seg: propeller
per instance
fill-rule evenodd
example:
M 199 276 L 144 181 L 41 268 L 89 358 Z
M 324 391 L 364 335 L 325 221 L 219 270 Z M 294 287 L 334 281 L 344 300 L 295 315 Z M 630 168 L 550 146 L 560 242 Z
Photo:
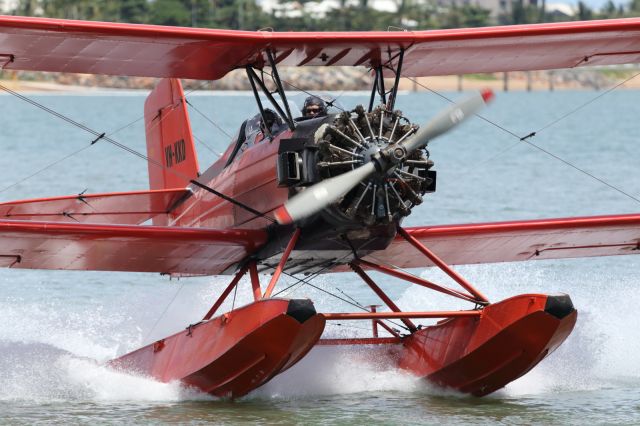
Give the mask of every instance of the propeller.
M 453 128 L 478 111 L 493 98 L 493 91 L 486 89 L 451 105 L 442 111 L 402 143 L 391 146 L 372 157 L 371 161 L 353 170 L 331 178 L 326 179 L 306 189 L 290 199 L 275 211 L 275 218 L 281 224 L 293 223 L 310 216 L 320 211 L 341 198 L 360 183 L 376 172 L 384 174 L 400 163 L 415 151 L 424 147 L 433 139 Z

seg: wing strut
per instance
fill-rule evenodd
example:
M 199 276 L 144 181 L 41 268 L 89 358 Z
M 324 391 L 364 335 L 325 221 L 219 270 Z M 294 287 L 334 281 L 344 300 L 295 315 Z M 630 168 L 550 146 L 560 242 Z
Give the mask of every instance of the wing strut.
M 471 284 L 430 250 L 400 227 L 397 228 L 399 234 L 466 290 L 467 293 L 439 285 L 424 279 L 396 269 L 381 265 L 356 257 L 348 266 L 367 284 L 386 305 L 392 312 L 376 312 L 374 305 L 369 313 L 324 313 L 325 320 L 364 320 L 369 319 L 373 321 L 373 331 L 374 339 L 378 337 L 377 328 L 378 323 L 384 325 L 380 320 L 387 319 L 400 319 L 412 334 L 419 330 L 410 319 L 431 318 L 476 317 L 481 315 L 482 309 L 490 304 L 487 298 Z M 411 283 L 415 284 L 464 300 L 475 303 L 475 308 L 471 310 L 447 311 L 403 312 L 370 277 L 362 267 L 375 270 Z M 356 339 L 351 342 L 362 343 L 367 339 Z M 393 335 L 397 334 L 385 327 Z M 292 245 L 291 241 L 287 249 Z
M 386 92 L 384 86 L 383 70 L 382 66 L 375 67 L 375 76 L 370 97 L 368 111 L 370 114 L 373 110 L 376 94 L 380 95 L 380 100 L 382 104 L 386 104 Z
M 478 300 L 487 304 L 489 303 L 488 299 L 470 283 L 454 270 L 435 254 L 414 237 L 405 231 L 402 227 L 398 227 L 398 233 L 408 242 L 433 262 L 433 263 L 470 293 L 475 296 Z
M 389 298 L 365 272 L 359 265 L 355 263 L 351 263 L 350 265 L 354 272 L 360 276 L 363 281 L 372 289 L 389 308 L 392 312 L 402 312 L 398 306 Z M 414 323 L 407 318 L 403 316 L 398 318 L 408 327 L 411 332 L 415 332 L 417 328 Z M 342 316 L 341 319 L 345 319 Z
M 286 98 L 285 92 L 280 79 L 275 60 L 271 51 L 267 50 L 266 54 L 270 65 L 272 70 L 272 74 L 273 80 L 276 85 L 276 89 L 283 103 L 286 113 L 286 117 L 285 121 L 289 124 L 290 129 L 293 130 L 295 126 L 288 102 Z
M 290 255 L 295 246 L 300 235 L 301 230 L 300 228 L 296 228 L 283 254 L 279 263 L 274 272 L 266 290 L 265 291 L 263 298 L 268 298 L 270 297 Z
M 372 320 L 374 325 L 373 330 L 373 338 L 357 338 L 345 340 L 341 339 L 332 341 L 336 344 L 360 344 L 381 343 L 381 338 L 378 337 L 376 324 L 380 324 L 391 334 L 397 338 L 398 333 L 381 322 L 382 320 L 399 319 L 404 323 L 411 335 L 421 330 L 411 319 L 423 319 L 469 317 L 480 317 L 487 302 L 475 299 L 470 295 L 432 283 L 412 275 L 357 258 L 348 265 L 376 294 L 389 308 L 390 312 L 377 312 L 374 304 L 370 312 L 342 312 L 322 313 L 326 320 L 340 321 L 345 320 Z M 390 298 L 373 280 L 364 270 L 363 266 L 385 273 L 418 285 L 475 303 L 475 308 L 471 310 L 449 311 L 432 311 L 410 312 L 402 311 Z M 466 285 L 473 289 L 465 280 Z M 443 261 L 438 262 L 446 266 Z
M 232 280 L 225 289 L 208 312 L 203 318 L 204 321 L 211 319 L 215 313 L 224 302 L 231 292 L 237 285 L 242 277 L 244 277 L 247 272 L 249 272 L 251 280 L 252 290 L 255 302 L 261 298 L 259 278 L 257 270 L 257 264 L 255 260 L 250 260 L 237 272 Z
M 375 76 L 370 97 L 368 112 L 373 112 L 376 95 L 380 95 L 380 101 L 384 106 L 385 104 L 388 111 L 393 111 L 395 104 L 396 97 L 402 71 L 402 67 L 404 58 L 404 49 L 401 49 L 397 56 L 397 65 L 394 69 L 391 64 L 394 58 L 391 58 L 386 65 L 380 65 L 375 68 Z M 387 67 L 394 73 L 395 77 L 393 86 L 388 90 L 385 89 L 384 82 L 384 68 Z
M 244 266 L 238 271 L 233 279 L 227 287 L 219 297 L 207 314 L 203 317 L 203 321 L 209 320 L 226 299 L 230 293 L 237 285 L 240 280 L 246 273 L 249 269 L 250 263 Z
M 359 259 L 351 263 L 362 265 L 380 272 L 421 286 L 454 297 L 478 304 L 485 305 L 489 303 L 472 298 L 474 296 L 446 287 L 442 286 L 411 274 L 389 267 L 370 262 L 363 259 Z
M 395 78 L 393 87 L 392 87 L 387 106 L 388 111 L 393 111 L 395 104 L 399 84 L 401 75 L 404 56 L 404 49 L 401 49 L 399 54 L 397 66 L 395 70 Z
M 246 66 L 246 71 L 264 123 L 266 121 L 264 115 L 264 110 L 256 86 L 256 82 L 265 96 L 266 96 L 277 112 L 287 124 L 290 130 L 295 130 L 295 124 L 291 115 L 290 111 L 283 88 L 275 67 L 275 63 L 273 63 L 274 76 L 273 80 L 277 87 L 276 92 L 270 92 L 263 80 L 250 65 Z M 280 96 L 287 112 L 284 111 L 282 107 L 273 96 L 273 93 L 278 93 Z M 268 129 L 269 134 L 272 129 Z
M 255 73 L 251 66 L 247 65 L 246 68 L 246 73 L 253 91 L 255 99 L 259 109 L 261 117 L 263 123 L 267 122 L 265 115 L 264 108 L 260 99 L 260 97 L 256 87 L 256 80 L 260 81 L 258 77 Z M 264 130 L 267 134 L 265 135 L 270 139 L 274 138 L 271 132 L 271 128 L 265 126 Z
M 249 271 L 251 280 L 252 288 L 254 299 L 255 302 L 262 298 L 262 296 L 260 284 L 259 277 L 257 269 L 257 263 L 254 259 L 249 262 Z

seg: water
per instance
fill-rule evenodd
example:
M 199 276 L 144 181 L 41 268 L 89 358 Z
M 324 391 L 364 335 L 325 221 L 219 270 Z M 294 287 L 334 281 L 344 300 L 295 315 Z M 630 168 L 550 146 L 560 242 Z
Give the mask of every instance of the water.
M 153 274 L 0 270 L 0 423 L 240 423 L 387 423 L 426 424 L 635 423 L 640 422 L 640 343 L 638 328 L 640 257 L 623 257 L 468 266 L 457 268 L 493 300 L 527 292 L 568 292 L 579 310 L 577 327 L 562 347 L 530 373 L 491 396 L 479 399 L 441 391 L 368 357 L 365 350 L 316 348 L 298 365 L 247 397 L 233 402 L 216 400 L 174 383 L 165 384 L 108 370 L 100 363 L 178 330 L 202 317 L 229 278 L 211 277 L 176 281 Z M 406 225 L 451 223 L 636 212 L 639 204 L 482 120 L 475 120 L 434 142 L 430 148 L 438 173 L 438 190 L 408 218 Z M 45 196 L 146 189 L 147 167 L 144 161 L 101 141 L 90 147 L 93 137 L 11 96 L 0 96 L 3 106 L 0 121 L 0 200 Z M 637 148 L 637 92 L 613 92 L 541 132 L 531 141 L 633 196 L 640 197 L 637 174 L 640 154 Z M 98 131 L 109 133 L 134 121 L 111 137 L 144 153 L 144 128 L 140 120 L 145 94 L 136 92 L 88 95 L 32 95 L 37 100 Z M 538 130 L 597 95 L 592 92 L 558 92 L 554 93 L 499 93 L 494 103 L 482 115 L 521 136 Z M 231 135 L 243 118 L 256 112 L 249 94 L 193 94 L 189 100 Z M 406 310 L 467 307 L 441 296 L 376 275 L 376 279 L 400 306 Z M 212 163 L 229 139 L 192 110 L 194 132 L 208 147 L 198 146 L 201 167 Z M 376 303 L 377 299 L 350 275 L 325 275 L 314 283 L 336 293 L 338 288 L 363 303 Z M 431 94 L 405 94 L 397 106 L 419 123 L 446 103 Z M 307 286 L 289 295 L 313 298 L 320 310 L 343 311 L 349 308 L 342 302 Z M 366 334 L 367 323 L 353 323 L 354 328 L 327 326 L 327 335 Z M 343 94 L 339 100 L 348 106 L 367 101 L 364 94 Z M 235 305 L 250 301 L 249 283 L 243 281 Z M 437 282 L 450 282 L 439 270 L 417 271 Z M 303 96 L 293 98 L 301 106 Z

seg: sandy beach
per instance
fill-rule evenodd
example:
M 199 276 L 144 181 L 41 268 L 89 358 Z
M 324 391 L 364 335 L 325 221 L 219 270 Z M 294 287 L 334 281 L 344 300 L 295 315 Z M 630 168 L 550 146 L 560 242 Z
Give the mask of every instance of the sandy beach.
M 505 79 L 505 73 L 478 74 L 463 76 L 439 76 L 401 79 L 400 90 L 409 91 L 421 91 L 425 90 L 448 91 L 473 90 L 489 88 L 495 91 L 523 91 L 576 90 L 605 90 L 627 80 L 620 88 L 631 89 L 640 89 L 640 78 L 634 76 L 637 69 L 628 69 L 611 72 L 590 69 L 572 70 L 521 72 L 510 72 Z M 0 78 L 0 84 L 12 90 L 24 92 L 84 92 L 88 90 L 139 89 L 150 89 L 155 86 L 157 78 L 95 76 L 84 74 L 56 74 L 52 73 L 40 75 L 25 74 L 11 73 Z M 293 86 L 312 91 L 351 90 L 370 90 L 370 77 L 365 70 L 352 68 L 303 68 L 284 70 L 282 80 L 291 82 Z M 243 71 L 233 71 L 223 78 L 211 83 L 193 80 L 183 80 L 184 89 L 233 90 L 250 90 Z M 391 87 L 393 80 L 389 78 L 386 82 L 386 87 Z

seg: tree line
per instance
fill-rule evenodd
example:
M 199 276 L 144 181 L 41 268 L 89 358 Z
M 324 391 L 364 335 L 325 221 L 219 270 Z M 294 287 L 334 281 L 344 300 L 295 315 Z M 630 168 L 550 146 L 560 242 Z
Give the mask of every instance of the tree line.
M 511 11 L 492 18 L 490 11 L 473 4 L 460 4 L 455 0 L 444 2 L 436 0 L 394 0 L 397 12 L 386 12 L 373 9 L 367 0 L 338 0 L 338 7 L 329 10 L 325 16 L 319 17 L 307 13 L 299 6 L 315 0 L 279 0 L 280 11 L 266 12 L 253 0 L 47 0 L 20 0 L 12 13 L 17 15 L 116 22 L 252 30 L 270 27 L 279 31 L 322 31 L 385 30 L 391 27 L 414 29 L 429 29 L 470 27 L 579 20 L 600 19 L 640 16 L 640 0 L 631 0 L 627 5 L 617 5 L 610 0 L 600 9 L 592 9 L 580 0 L 574 17 L 549 12 L 543 0 L 538 5 L 524 0 L 512 0 Z M 299 10 L 295 15 L 282 11 Z

